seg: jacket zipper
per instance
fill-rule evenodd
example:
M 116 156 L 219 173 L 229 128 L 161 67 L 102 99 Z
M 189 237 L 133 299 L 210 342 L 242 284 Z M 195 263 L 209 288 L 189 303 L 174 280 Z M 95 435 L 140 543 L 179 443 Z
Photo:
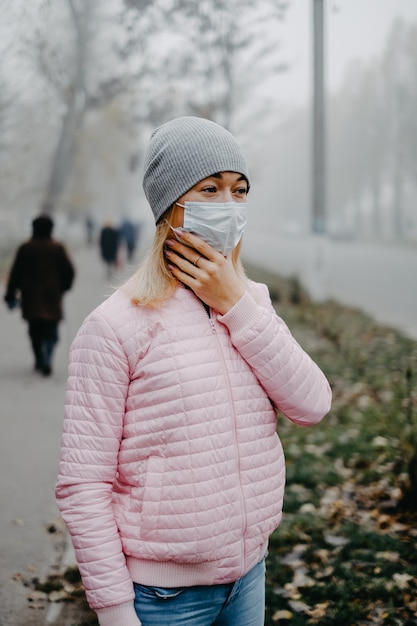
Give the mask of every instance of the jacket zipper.
M 207 314 L 211 327 L 213 332 L 216 333 L 216 330 L 213 319 L 212 318 L 212 312 L 210 307 L 202 301 L 200 301 L 203 307 Z
M 245 539 L 247 523 L 246 509 L 242 486 L 240 478 L 241 474 L 240 459 L 239 449 L 237 441 L 237 432 L 236 417 L 230 384 L 229 377 L 226 366 L 223 352 L 212 315 L 212 309 L 203 303 L 204 309 L 206 310 L 212 330 L 216 337 L 218 348 L 222 358 L 223 368 L 227 382 L 227 386 L 233 421 L 233 428 L 235 452 L 235 457 L 236 459 L 241 503 L 242 519 L 242 545 L 243 561 L 241 564 L 241 575 L 243 575 L 245 559 Z

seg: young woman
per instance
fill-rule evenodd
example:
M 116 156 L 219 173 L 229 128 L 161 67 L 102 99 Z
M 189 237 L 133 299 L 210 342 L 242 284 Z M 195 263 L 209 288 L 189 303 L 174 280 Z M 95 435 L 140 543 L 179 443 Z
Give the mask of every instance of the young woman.
M 274 313 L 266 286 L 250 282 L 245 276 L 239 257 L 250 179 L 242 152 L 234 137 L 219 125 L 201 118 L 185 117 L 166 123 L 154 131 L 145 158 L 144 189 L 157 224 L 152 249 L 135 275 L 86 318 L 71 347 L 60 469 L 56 491 L 58 504 L 71 535 L 88 600 L 103 626 L 261 626 L 264 622 L 265 556 L 269 537 L 281 520 L 285 472 L 284 456 L 276 430 L 277 409 L 295 423 L 306 426 L 317 423 L 330 409 L 331 391 L 323 373 L 293 338 L 284 321 Z

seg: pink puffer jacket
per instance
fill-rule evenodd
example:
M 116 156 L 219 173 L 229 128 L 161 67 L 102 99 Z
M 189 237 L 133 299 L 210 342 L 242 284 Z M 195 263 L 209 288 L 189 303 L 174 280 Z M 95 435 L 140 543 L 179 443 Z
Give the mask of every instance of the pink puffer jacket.
M 324 374 L 295 341 L 284 322 L 274 312 L 266 286 L 251 284 L 249 291 L 224 317 L 207 311 L 191 291 L 182 287 L 158 310 L 132 305 L 122 289 L 116 292 L 85 319 L 71 347 L 60 469 L 56 490 L 57 502 L 71 534 L 89 603 L 98 612 L 100 623 L 127 626 L 140 624 L 133 610 L 133 582 L 170 587 L 233 582 L 252 568 L 265 554 L 268 538 L 280 522 L 285 478 L 284 456 L 276 430 L 276 407 L 293 421 L 304 426 L 318 422 L 330 409 L 331 392 Z

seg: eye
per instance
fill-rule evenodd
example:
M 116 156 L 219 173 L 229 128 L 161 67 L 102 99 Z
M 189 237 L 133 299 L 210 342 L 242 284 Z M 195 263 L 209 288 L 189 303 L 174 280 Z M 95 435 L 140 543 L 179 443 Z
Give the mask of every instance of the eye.
M 243 187 L 235 190 L 234 193 L 240 196 L 246 196 L 248 191 L 249 190 L 245 187 Z
M 217 188 L 213 186 L 207 186 L 202 189 L 203 192 L 210 193 L 215 193 L 217 192 Z

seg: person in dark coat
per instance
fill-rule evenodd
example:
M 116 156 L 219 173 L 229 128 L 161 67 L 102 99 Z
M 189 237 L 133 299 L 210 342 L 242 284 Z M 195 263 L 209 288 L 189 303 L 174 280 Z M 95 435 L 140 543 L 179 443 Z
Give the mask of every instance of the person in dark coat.
M 107 266 L 107 272 L 108 278 L 111 278 L 113 270 L 117 266 L 119 245 L 120 241 L 120 234 L 118 229 L 114 228 L 111 222 L 107 221 L 101 230 L 99 242 L 101 257 Z
M 120 235 L 126 246 L 127 258 L 128 262 L 132 262 L 134 258 L 134 254 L 136 249 L 137 241 L 138 230 L 137 225 L 133 224 L 129 219 L 124 219 L 120 227 Z
M 54 224 L 52 218 L 47 215 L 40 215 L 32 221 L 32 236 L 30 240 L 20 245 L 16 253 L 10 272 L 4 298 L 10 310 L 20 304 L 23 319 L 27 320 L 31 344 L 35 359 L 35 369 L 45 376 L 50 376 L 52 369 L 52 357 L 54 349 L 58 341 L 58 325 L 63 316 L 63 294 L 71 288 L 75 274 L 74 266 L 64 246 L 52 238 L 52 233 Z

